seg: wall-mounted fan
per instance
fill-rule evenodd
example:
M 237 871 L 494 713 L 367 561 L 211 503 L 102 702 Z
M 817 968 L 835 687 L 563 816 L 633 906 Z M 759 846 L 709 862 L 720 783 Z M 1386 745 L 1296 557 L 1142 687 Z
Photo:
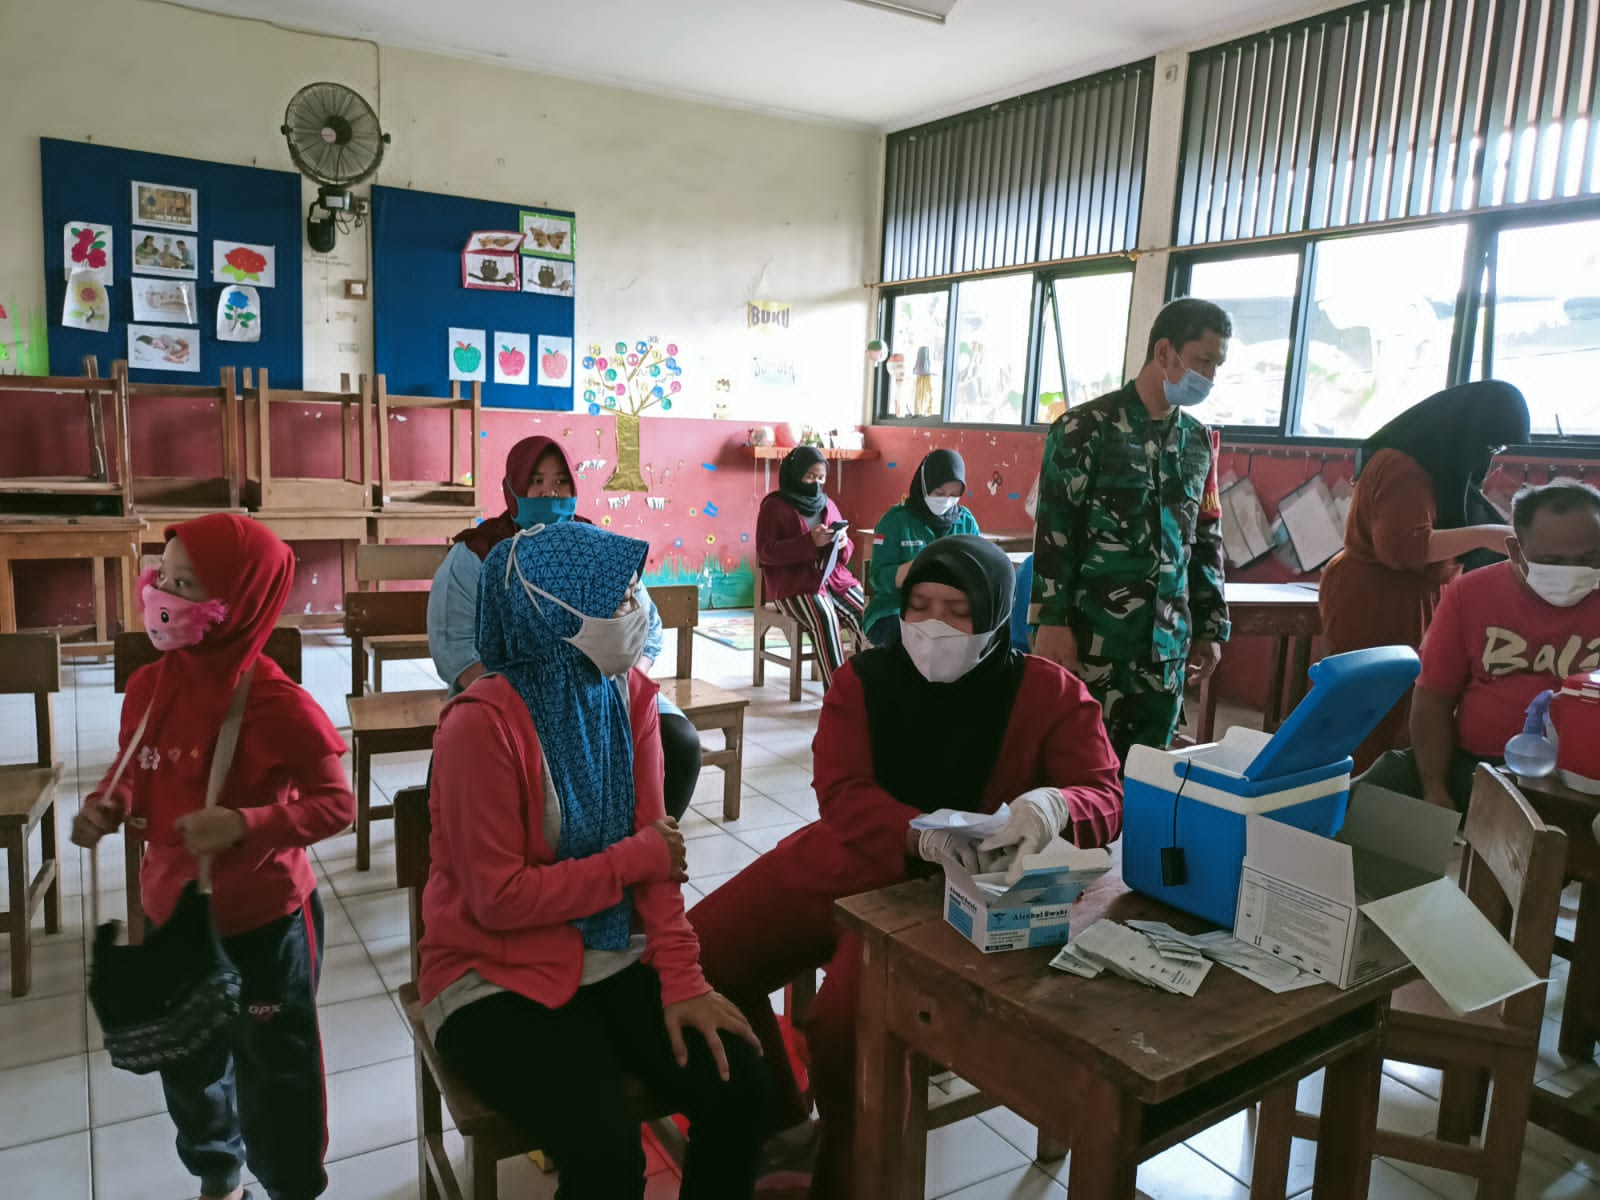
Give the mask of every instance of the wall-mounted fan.
M 319 198 L 310 205 L 307 218 L 307 240 L 313 250 L 326 254 L 333 249 L 342 214 L 352 211 L 352 198 L 348 189 L 371 176 L 381 164 L 390 136 L 382 131 L 375 111 L 357 92 L 341 84 L 320 81 L 299 89 L 287 106 L 281 131 L 286 137 L 291 158 L 301 173 L 319 185 Z

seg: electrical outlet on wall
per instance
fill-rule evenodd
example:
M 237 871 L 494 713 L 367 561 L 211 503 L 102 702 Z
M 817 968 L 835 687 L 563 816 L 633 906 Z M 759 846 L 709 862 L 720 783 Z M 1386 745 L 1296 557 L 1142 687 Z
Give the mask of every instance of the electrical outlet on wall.
M 346 279 L 343 284 L 344 296 L 348 299 L 366 299 L 368 294 L 368 285 L 366 280 L 358 279 Z

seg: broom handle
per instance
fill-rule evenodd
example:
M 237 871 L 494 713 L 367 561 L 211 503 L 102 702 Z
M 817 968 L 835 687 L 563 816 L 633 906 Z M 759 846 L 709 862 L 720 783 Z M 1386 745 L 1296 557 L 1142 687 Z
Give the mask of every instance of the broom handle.
M 115 766 L 110 783 L 103 795 L 114 795 L 128 763 L 139 746 L 147 727 L 154 706 L 152 702 L 143 715 L 137 728 Z M 98 840 L 90 853 L 90 902 L 91 926 L 97 929 L 100 923 L 99 912 L 99 893 Z

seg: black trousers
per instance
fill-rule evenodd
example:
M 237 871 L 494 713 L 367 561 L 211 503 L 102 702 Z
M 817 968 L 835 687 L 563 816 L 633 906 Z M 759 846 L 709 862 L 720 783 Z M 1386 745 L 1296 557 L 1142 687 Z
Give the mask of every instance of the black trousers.
M 664 1023 L 659 978 L 652 968 L 636 964 L 610 978 L 582 989 L 565 1005 L 553 1010 L 509 991 L 489 996 L 452 1014 L 437 1032 L 438 1052 L 487 1103 L 552 1156 L 560 1173 L 558 1200 L 640 1200 L 645 1194 L 645 1160 L 637 1117 L 624 1091 L 625 1075 L 638 1079 L 652 1099 L 687 1117 L 691 1123 L 680 1200 L 746 1200 L 753 1195 L 760 1153 L 772 1121 L 770 1083 L 757 1051 L 739 1038 L 723 1035 L 731 1076 L 724 1084 L 702 1038 L 687 1032 L 688 1066 L 677 1066 Z
M 167 1106 L 176 1128 L 178 1155 L 207 1195 L 225 1195 L 237 1187 L 246 1163 L 270 1200 L 309 1200 L 322 1194 L 327 1184 L 323 1163 L 327 1140 L 324 1070 L 315 999 L 322 955 L 323 908 L 315 891 L 301 910 L 245 933 L 222 939 L 225 950 L 242 975 L 241 1016 L 232 1038 L 212 1054 L 160 1072 Z
M 660 713 L 660 726 L 665 772 L 665 807 L 668 815 L 680 821 L 689 805 L 697 784 L 701 768 L 702 745 L 699 733 L 686 717 L 675 713 Z

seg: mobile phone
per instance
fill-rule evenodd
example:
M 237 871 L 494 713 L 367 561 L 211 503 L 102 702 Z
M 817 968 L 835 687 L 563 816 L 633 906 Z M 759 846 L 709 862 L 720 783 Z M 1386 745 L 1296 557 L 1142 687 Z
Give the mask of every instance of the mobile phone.
M 830 531 L 837 532 L 847 527 L 849 523 L 845 520 L 840 520 L 831 523 L 829 526 Z

